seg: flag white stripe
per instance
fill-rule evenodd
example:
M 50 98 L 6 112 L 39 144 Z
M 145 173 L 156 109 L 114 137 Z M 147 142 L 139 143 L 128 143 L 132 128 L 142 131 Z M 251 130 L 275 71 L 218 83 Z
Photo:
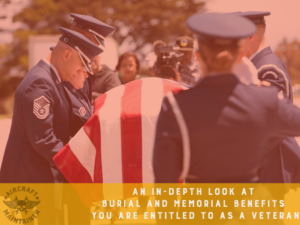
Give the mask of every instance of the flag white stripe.
M 143 183 L 154 183 L 154 176 L 152 163 L 154 142 L 156 126 L 157 121 L 160 110 L 163 97 L 163 83 L 161 79 L 157 78 L 150 79 L 143 79 L 141 96 L 141 104 L 142 126 L 142 153 Z
M 103 183 L 123 183 L 122 172 L 122 155 L 121 146 L 121 117 L 120 119 L 121 111 L 121 99 L 123 95 L 124 91 L 124 85 L 118 87 L 107 92 L 107 96 L 104 104 L 99 111 L 99 116 L 101 135 L 101 155 L 102 163 L 103 179 Z
M 91 177 L 92 181 L 94 181 L 94 171 L 95 163 L 96 151 L 95 147 L 88 136 L 87 135 L 83 128 L 81 128 L 78 132 L 71 140 L 69 143 L 69 145 L 72 151 L 77 158 L 85 169 L 87 170 Z

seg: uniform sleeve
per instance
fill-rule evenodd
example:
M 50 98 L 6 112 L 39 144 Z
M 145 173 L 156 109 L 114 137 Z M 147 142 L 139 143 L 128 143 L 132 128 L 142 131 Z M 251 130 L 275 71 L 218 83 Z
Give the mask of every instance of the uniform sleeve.
M 175 116 L 167 99 L 165 98 L 162 104 L 161 112 L 160 112 L 157 123 L 155 139 L 153 161 L 155 180 L 156 183 L 177 183 L 182 169 L 183 153 L 182 146 L 182 142 L 179 127 L 175 118 Z
M 104 81 L 105 88 L 105 92 L 106 92 L 120 85 L 121 85 L 120 79 L 119 78 L 115 73 L 111 71 L 111 72 L 108 73 L 106 79 Z
M 275 136 L 279 137 L 292 136 L 300 136 L 300 109 L 294 105 L 289 101 L 285 99 L 279 100 L 278 98 L 277 103 L 277 107 L 274 114 L 275 114 L 274 122 L 276 127 L 275 126 L 274 133 L 275 131 Z
M 24 116 L 26 131 L 30 144 L 35 151 L 50 163 L 51 166 L 55 167 L 53 160 L 53 158 L 57 152 L 63 148 L 64 146 L 63 142 L 56 137 L 54 133 L 53 124 L 53 116 L 55 105 L 55 103 L 52 95 L 51 86 L 43 81 L 34 81 L 26 90 L 23 96 L 24 112 Z
M 279 68 L 275 65 L 271 64 L 267 65 L 265 65 L 258 69 L 258 76 L 259 80 L 264 81 L 268 81 L 270 84 L 278 89 L 278 96 L 282 98 L 290 98 L 290 94 L 292 90 L 290 90 L 289 80 L 288 80 L 287 76 L 284 71 Z

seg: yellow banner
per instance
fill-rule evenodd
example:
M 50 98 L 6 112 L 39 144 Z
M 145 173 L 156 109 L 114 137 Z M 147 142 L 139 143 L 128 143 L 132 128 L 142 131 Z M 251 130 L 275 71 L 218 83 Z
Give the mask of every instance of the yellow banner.
M 298 184 L 202 184 L 0 184 L 0 224 L 32 224 L 36 225 L 45 224 L 63 224 L 67 225 L 80 224 L 91 224 L 95 225 L 102 224 L 249 224 L 253 225 L 260 224 L 300 224 L 300 189 Z

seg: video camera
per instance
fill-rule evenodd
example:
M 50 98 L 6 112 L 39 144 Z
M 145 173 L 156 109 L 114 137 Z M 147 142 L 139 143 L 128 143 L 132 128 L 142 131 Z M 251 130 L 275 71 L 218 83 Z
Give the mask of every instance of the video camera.
M 172 78 L 176 79 L 176 76 L 172 68 L 176 68 L 178 62 L 182 61 L 184 58 L 184 53 L 180 52 L 180 48 L 179 47 L 167 46 L 166 45 L 163 41 L 156 41 L 154 44 L 154 51 L 157 57 L 156 66 L 156 74 L 158 77 L 165 78 Z

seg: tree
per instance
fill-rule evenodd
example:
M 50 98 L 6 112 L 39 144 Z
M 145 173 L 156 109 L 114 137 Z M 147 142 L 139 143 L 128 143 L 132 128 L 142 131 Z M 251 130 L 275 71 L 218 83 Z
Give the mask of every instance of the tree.
M 293 84 L 300 83 L 300 43 L 297 39 L 291 42 L 288 42 L 285 38 L 277 47 L 275 52 L 285 65 L 289 75 Z
M 168 42 L 175 39 L 175 37 L 183 35 L 191 35 L 185 24 L 186 19 L 191 15 L 204 10 L 204 1 L 200 0 L 117 0 L 111 1 L 105 0 L 32 0 L 30 4 L 19 13 L 14 16 L 13 22 L 22 22 L 24 26 L 14 32 L 14 38 L 11 47 L 10 55 L 8 56 L 4 67 L 8 69 L 13 67 L 17 67 L 19 71 L 27 72 L 28 64 L 28 54 L 27 43 L 29 35 L 42 34 L 58 34 L 58 26 L 69 28 L 72 20 L 69 14 L 74 13 L 89 15 L 98 19 L 117 28 L 113 36 L 119 44 L 128 46 L 128 49 L 135 51 L 142 55 L 145 55 L 145 47 L 150 45 L 156 40 L 160 39 Z

